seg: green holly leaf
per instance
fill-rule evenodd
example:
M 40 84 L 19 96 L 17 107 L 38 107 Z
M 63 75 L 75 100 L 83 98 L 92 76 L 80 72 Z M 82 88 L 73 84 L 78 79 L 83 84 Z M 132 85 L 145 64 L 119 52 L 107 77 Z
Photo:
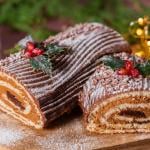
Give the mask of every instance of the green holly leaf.
M 146 61 L 146 62 L 141 64 L 137 64 L 136 67 L 144 77 L 149 76 L 150 76 L 150 60 Z
M 114 70 L 119 69 L 117 68 L 122 68 L 124 65 L 124 61 L 117 57 L 109 56 L 102 58 L 102 61 L 105 65 L 110 67 Z
M 36 47 L 42 50 L 44 50 L 44 54 L 42 54 L 42 55 L 30 58 L 30 62 L 32 67 L 34 68 L 32 69 L 39 70 L 40 70 L 44 72 L 49 75 L 53 74 L 52 73 L 52 71 L 53 67 L 52 69 L 53 60 L 60 55 L 65 53 L 68 52 L 69 48 L 67 47 L 61 47 L 55 44 L 48 44 L 45 46 L 44 47 L 44 43 L 36 43 L 36 45 L 35 43 Z
M 11 53 L 13 54 L 18 52 L 23 49 L 22 48 L 20 45 L 16 44 L 13 48 L 9 49 L 10 53 Z
M 44 44 L 45 43 L 41 42 L 37 43 L 39 42 L 35 43 L 35 47 L 41 49 L 45 51 Z
M 44 72 L 49 75 L 53 74 L 52 73 L 52 64 L 50 58 L 47 57 L 43 55 L 41 55 L 36 57 L 35 57 L 31 59 L 30 60 L 31 66 L 32 64 L 33 69 L 38 70 L 40 70 Z
M 47 44 L 45 50 L 47 51 L 44 53 L 50 57 L 61 54 L 68 51 L 69 49 L 70 48 L 66 47 L 59 46 L 55 44 Z

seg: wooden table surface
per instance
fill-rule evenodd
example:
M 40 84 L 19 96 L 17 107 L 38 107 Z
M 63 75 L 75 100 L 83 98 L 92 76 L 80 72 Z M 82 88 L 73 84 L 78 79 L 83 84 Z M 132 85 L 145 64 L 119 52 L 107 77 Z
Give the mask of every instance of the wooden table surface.
M 16 120 L 8 116 L 2 112 L 0 112 L 0 150 L 84 150 L 101 149 L 108 150 L 112 149 L 117 150 L 126 150 L 124 149 L 131 150 L 148 150 L 150 146 L 150 134 L 146 134 L 142 133 L 138 134 L 128 134 L 98 135 L 92 135 L 86 132 L 83 126 L 82 121 L 82 116 L 81 112 L 77 109 L 76 109 L 71 113 L 66 115 L 60 118 L 51 125 L 48 129 L 40 130 L 35 130 L 23 125 L 23 124 Z

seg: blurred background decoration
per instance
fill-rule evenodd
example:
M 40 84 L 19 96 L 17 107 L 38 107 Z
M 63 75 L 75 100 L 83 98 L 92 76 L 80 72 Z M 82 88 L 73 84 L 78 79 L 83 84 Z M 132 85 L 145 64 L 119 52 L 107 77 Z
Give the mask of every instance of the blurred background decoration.
M 128 34 L 128 29 L 129 23 L 133 20 L 135 20 L 140 17 L 145 15 L 149 16 L 150 12 L 150 0 L 0 0 L 0 57 L 4 56 L 5 53 L 1 50 L 10 49 L 15 43 L 26 35 L 31 34 L 34 38 L 34 39 L 39 41 L 46 39 L 50 35 L 52 35 L 63 30 L 67 27 L 74 24 L 82 22 L 101 22 L 115 29 L 126 37 L 130 42 L 134 42 Z
M 148 16 L 144 16 L 143 18 L 141 17 L 136 20 L 137 21 L 133 21 L 130 23 L 129 30 L 131 36 L 133 36 L 136 40 L 137 38 L 136 42 L 137 40 L 136 48 L 134 48 L 132 52 L 136 55 L 147 59 L 150 59 L 150 18 Z M 133 46 L 132 47 L 133 49 Z

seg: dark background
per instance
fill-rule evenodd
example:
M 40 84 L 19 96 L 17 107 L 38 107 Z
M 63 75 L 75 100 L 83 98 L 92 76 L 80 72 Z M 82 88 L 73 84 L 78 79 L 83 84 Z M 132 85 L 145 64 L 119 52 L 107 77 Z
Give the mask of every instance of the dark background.
M 63 30 L 69 26 L 77 23 L 84 22 L 89 22 L 93 21 L 105 23 L 115 29 L 119 32 L 125 37 L 128 33 L 128 26 L 129 22 L 145 15 L 150 15 L 150 0 L 0 0 L 0 58 L 1 58 L 10 53 L 9 49 L 14 46 L 15 43 L 26 35 L 31 34 L 34 38 L 34 39 L 38 41 L 46 39 L 50 35 L 52 35 Z

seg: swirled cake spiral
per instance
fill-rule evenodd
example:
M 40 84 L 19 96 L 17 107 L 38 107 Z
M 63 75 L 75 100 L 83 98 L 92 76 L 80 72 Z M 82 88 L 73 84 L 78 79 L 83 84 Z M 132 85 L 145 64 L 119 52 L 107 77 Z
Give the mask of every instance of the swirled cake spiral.
M 84 113 L 84 118 L 86 129 L 91 132 L 102 133 L 115 133 L 136 132 L 150 132 L 150 77 L 144 77 L 141 75 L 135 78 L 128 75 L 118 75 L 116 71 L 113 70 L 108 66 L 101 64 L 94 73 L 89 79 L 84 86 L 80 96 L 80 103 Z M 115 54 L 115 56 L 122 58 L 126 60 L 133 58 L 130 54 L 124 53 L 119 54 Z M 143 62 L 143 59 L 137 58 L 139 62 Z

